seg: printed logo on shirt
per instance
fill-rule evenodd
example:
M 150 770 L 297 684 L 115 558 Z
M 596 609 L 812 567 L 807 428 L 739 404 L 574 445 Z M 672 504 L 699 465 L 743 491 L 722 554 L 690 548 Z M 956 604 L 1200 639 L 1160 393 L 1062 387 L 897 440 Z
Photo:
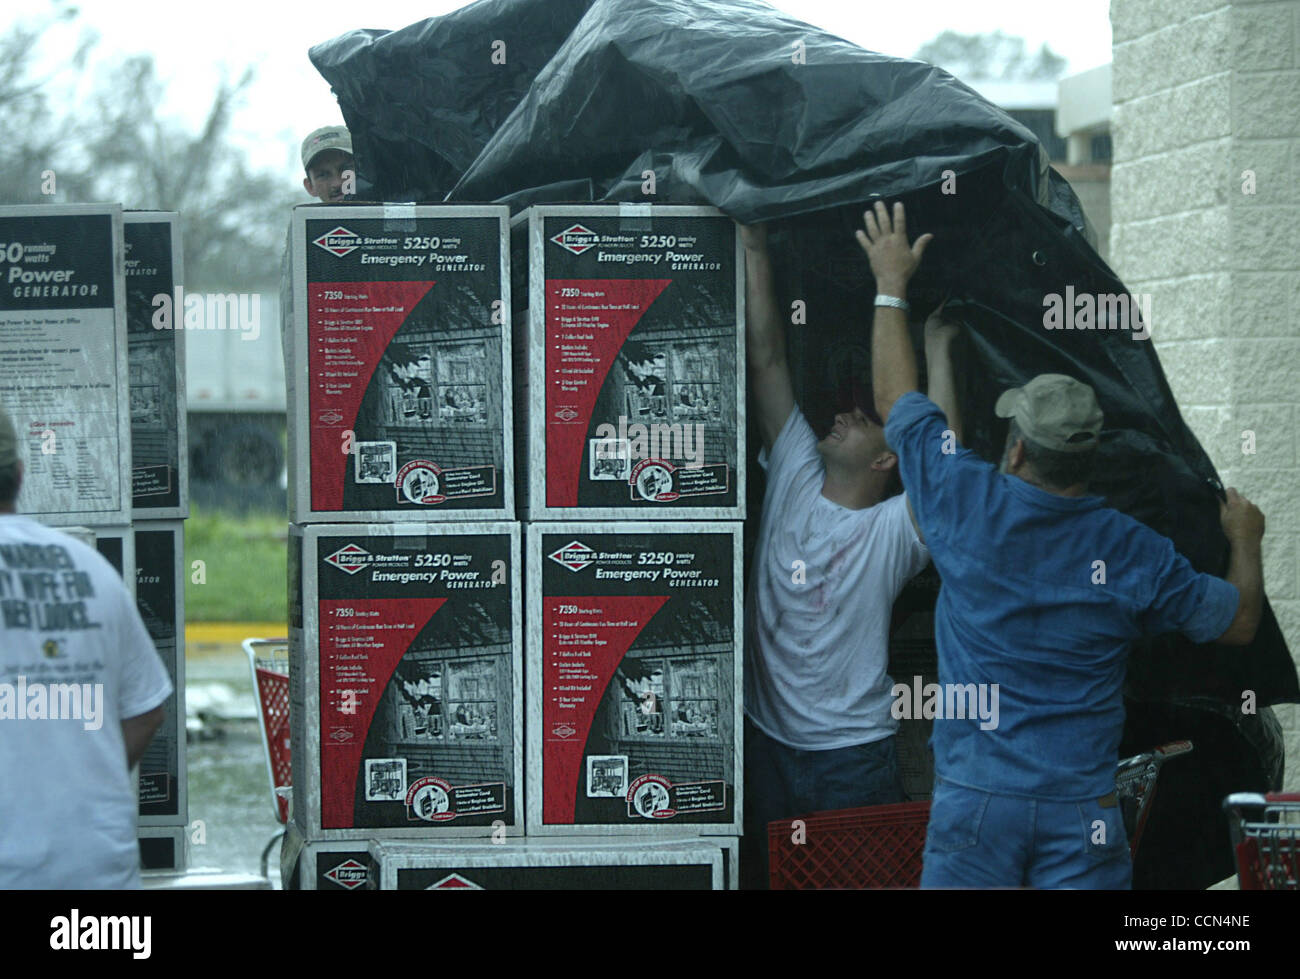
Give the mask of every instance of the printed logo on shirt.
M 91 619 L 87 600 L 96 596 L 90 575 L 77 567 L 67 549 L 58 544 L 42 545 L 22 543 L 18 544 L 0 544 L 0 624 L 4 629 L 62 633 L 101 628 L 101 623 Z M 53 651 L 43 645 L 42 650 L 47 659 L 58 654 L 57 642 Z

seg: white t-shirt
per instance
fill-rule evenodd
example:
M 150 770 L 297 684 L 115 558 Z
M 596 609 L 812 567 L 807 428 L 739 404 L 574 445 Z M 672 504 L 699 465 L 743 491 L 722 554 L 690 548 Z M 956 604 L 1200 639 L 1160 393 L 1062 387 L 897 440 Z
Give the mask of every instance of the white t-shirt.
M 137 799 L 127 767 L 121 720 L 143 714 L 161 705 L 172 691 L 171 681 L 124 583 L 104 557 L 78 540 L 24 516 L 0 514 L 0 890 L 48 888 L 103 889 L 138 887 Z
M 772 738 L 798 750 L 825 750 L 869 743 L 891 735 L 899 726 L 890 711 L 892 682 L 887 673 L 889 629 L 893 603 L 906 582 L 926 566 L 930 554 L 915 532 L 902 493 L 868 509 L 845 508 L 820 495 L 826 473 L 812 429 L 796 405 L 776 439 L 769 461 L 762 452 L 758 459 L 767 471 L 767 485 L 746 603 L 745 711 L 752 722 Z

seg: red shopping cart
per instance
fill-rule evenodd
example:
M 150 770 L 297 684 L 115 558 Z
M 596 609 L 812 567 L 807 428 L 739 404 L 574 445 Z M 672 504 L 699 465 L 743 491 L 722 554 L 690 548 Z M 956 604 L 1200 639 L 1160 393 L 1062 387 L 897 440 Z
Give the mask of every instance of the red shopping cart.
M 811 813 L 796 820 L 787 819 L 771 822 L 768 827 L 769 845 L 769 885 L 771 889 L 826 889 L 919 888 L 930 805 L 925 801 Z M 1190 741 L 1175 741 L 1118 762 L 1116 777 L 1116 793 L 1130 842 L 1130 854 L 1135 857 L 1155 795 L 1157 779 L 1164 762 L 1193 750 Z
M 1224 800 L 1224 809 L 1228 818 L 1230 837 L 1241 890 L 1300 890 L 1300 793 L 1232 793 Z
M 248 657 L 254 690 L 258 703 L 258 715 L 267 767 L 271 801 L 275 818 L 282 827 L 288 822 L 292 795 L 289 712 L 288 639 L 247 638 L 241 643 Z M 271 849 L 285 835 L 282 828 L 270 838 L 261 855 L 261 874 L 266 877 Z

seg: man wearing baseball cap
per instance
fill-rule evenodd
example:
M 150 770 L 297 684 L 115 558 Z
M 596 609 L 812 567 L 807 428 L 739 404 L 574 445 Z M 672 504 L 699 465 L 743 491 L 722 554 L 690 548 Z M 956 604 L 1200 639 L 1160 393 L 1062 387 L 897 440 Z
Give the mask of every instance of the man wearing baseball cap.
M 355 160 L 353 156 L 351 135 L 343 125 L 320 127 L 305 137 L 301 147 L 301 157 L 306 174 L 303 185 L 308 194 L 326 203 L 343 201 L 345 183 L 349 170 L 355 180 Z
M 1104 425 L 1093 389 L 1072 377 L 1046 373 L 1000 395 L 995 411 L 1011 423 L 1000 471 L 968 450 L 953 446 L 943 410 L 916 390 L 917 367 L 900 306 L 931 234 L 909 245 L 902 205 L 876 204 L 857 234 L 877 282 L 872 363 L 875 399 L 924 539 L 943 582 L 934 613 L 940 684 L 946 693 L 932 735 L 936 777 L 924 858 L 923 887 L 1130 887 L 1131 864 L 1114 781 L 1124 717 L 1122 687 L 1130 642 L 1138 636 L 1180 631 L 1197 643 L 1249 644 L 1261 614 L 1263 514 L 1230 488 L 1220 519 L 1232 549 L 1227 580 L 1196 572 L 1170 541 L 1086 491 Z M 975 717 L 974 702 L 995 708 Z
M 173 686 L 128 590 L 107 559 L 81 541 L 14 512 L 24 473 L 13 422 L 0 406 L 0 586 L 7 604 L 0 626 L 0 874 L 0 889 L 115 889 L 140 887 L 136 789 L 130 776 L 163 719 L 163 705 Z
M 742 842 L 742 877 L 747 887 L 767 885 L 767 823 L 817 811 L 904 801 L 896 748 L 898 721 L 891 712 L 893 683 L 887 672 L 890 614 L 901 589 L 930 561 L 904 497 L 896 492 L 896 458 L 861 386 L 844 385 L 832 428 L 819 439 L 795 401 L 786 354 L 786 342 L 763 225 L 739 228 L 746 257 L 746 332 L 752 408 L 764 446 L 758 460 L 766 475 L 762 514 L 750 566 L 745 613 L 745 833 Z M 932 392 L 957 417 L 944 329 L 938 321 L 926 325 Z

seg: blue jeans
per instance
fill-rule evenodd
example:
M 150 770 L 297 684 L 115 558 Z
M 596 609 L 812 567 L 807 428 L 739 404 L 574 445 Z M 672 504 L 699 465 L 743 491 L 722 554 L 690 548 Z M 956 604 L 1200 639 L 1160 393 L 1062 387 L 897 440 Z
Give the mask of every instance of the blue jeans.
M 1130 889 L 1132 872 L 1127 836 L 1118 804 L 1103 805 L 1099 800 L 1060 802 L 994 794 L 958 785 L 936 777 L 924 854 L 922 888 L 996 888 L 1000 887 Z
M 745 718 L 745 765 L 744 834 L 742 841 L 742 887 L 765 889 L 768 885 L 768 822 L 801 816 L 816 811 L 903 802 L 904 796 L 893 736 L 865 744 L 830 750 L 797 750 L 769 737 Z

